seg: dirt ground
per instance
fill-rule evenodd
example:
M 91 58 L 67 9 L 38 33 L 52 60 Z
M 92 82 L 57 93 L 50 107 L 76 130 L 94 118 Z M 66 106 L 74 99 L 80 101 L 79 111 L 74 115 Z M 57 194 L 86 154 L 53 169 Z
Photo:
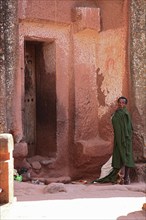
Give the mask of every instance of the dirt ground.
M 25 182 L 19 182 L 15 181 L 14 184 L 15 190 L 15 196 L 16 200 L 10 205 L 1 206 L 1 220 L 8 220 L 19 219 L 28 220 L 54 219 L 58 220 L 65 219 L 71 220 L 76 219 L 85 219 L 108 220 L 146 220 L 146 211 L 142 210 L 143 203 L 146 202 L 145 192 L 146 193 L 146 183 L 133 183 L 129 185 L 122 185 L 100 184 L 99 183 L 93 184 L 86 184 L 83 182 L 75 182 L 67 184 L 56 184 L 57 188 L 53 191 L 49 191 L 49 185 L 44 185 Z

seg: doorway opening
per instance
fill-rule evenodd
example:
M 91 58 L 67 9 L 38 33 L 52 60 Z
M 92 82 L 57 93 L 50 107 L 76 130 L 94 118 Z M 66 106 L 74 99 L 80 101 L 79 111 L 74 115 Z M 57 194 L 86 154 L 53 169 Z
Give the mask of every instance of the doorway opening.
M 24 53 L 25 66 L 24 79 L 24 107 L 23 122 L 24 138 L 28 145 L 28 156 L 32 157 L 33 156 L 37 155 L 53 157 L 56 155 L 57 146 L 56 139 L 56 92 L 56 50 L 54 41 L 48 42 L 29 41 L 25 40 Z

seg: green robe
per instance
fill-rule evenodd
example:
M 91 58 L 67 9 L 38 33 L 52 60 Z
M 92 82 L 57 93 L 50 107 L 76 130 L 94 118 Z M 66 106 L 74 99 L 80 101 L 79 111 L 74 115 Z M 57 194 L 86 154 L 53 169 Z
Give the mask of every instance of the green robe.
M 133 153 L 132 150 L 132 125 L 130 117 L 126 107 L 122 108 L 124 109 L 119 109 L 117 110 L 112 118 L 112 123 L 114 131 L 114 144 L 113 155 L 112 164 L 113 168 L 116 168 L 121 169 L 123 165 L 124 166 L 130 167 L 134 167 Z
M 114 133 L 114 144 L 112 160 L 112 165 L 113 169 L 110 173 L 110 174 L 105 177 L 101 178 L 102 179 L 97 179 L 91 182 L 99 182 L 103 183 L 108 182 L 116 182 L 117 177 L 118 173 L 123 166 L 132 167 L 130 168 L 134 167 L 134 163 L 132 149 L 132 125 L 131 121 L 130 116 L 125 106 L 123 109 L 118 109 L 114 114 L 112 118 L 112 122 Z

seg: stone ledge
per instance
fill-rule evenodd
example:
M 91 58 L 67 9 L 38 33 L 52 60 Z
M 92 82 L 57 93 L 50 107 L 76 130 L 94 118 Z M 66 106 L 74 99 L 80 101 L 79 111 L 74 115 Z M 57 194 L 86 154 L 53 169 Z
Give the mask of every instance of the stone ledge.
M 100 138 L 101 137 L 97 137 L 92 139 L 86 140 L 80 140 L 76 142 L 76 143 L 78 154 L 87 155 L 93 157 L 97 157 L 95 156 L 99 157 L 103 156 L 108 153 L 110 153 L 111 149 L 111 143 L 110 141 L 106 141 Z
M 99 8 L 83 7 L 75 7 L 77 8 L 73 9 L 73 17 L 74 27 L 74 31 L 75 33 L 81 31 L 85 29 L 89 29 L 96 30 L 98 32 L 99 32 L 101 28 L 100 27 L 100 10 Z

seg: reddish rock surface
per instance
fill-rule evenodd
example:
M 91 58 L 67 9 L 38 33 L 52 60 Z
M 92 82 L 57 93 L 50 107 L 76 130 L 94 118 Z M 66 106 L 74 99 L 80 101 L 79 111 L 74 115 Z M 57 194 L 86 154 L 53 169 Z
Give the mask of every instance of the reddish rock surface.
M 100 0 L 96 1 L 90 0 L 69 1 L 33 0 L 20 0 L 18 6 L 19 28 L 19 40 L 18 44 L 19 50 L 19 54 L 15 86 L 14 121 L 12 131 L 14 137 L 16 150 L 19 145 L 19 149 L 14 157 L 15 165 L 16 170 L 24 165 L 28 167 L 27 159 L 39 155 L 54 160 L 51 165 L 39 164 L 40 162 L 31 163 L 32 172 L 39 177 L 46 174 L 52 178 L 64 176 L 68 176 L 73 179 L 96 174 L 99 174 L 101 165 L 105 163 L 112 153 L 113 144 L 113 132 L 111 124 L 111 115 L 114 111 L 117 98 L 122 95 L 126 96 L 129 100 L 128 109 L 133 111 L 134 102 L 131 106 L 131 74 L 129 68 L 129 33 L 130 9 L 128 0 L 114 1 Z M 133 112 L 134 128 L 134 155 L 135 161 L 144 162 L 144 140 L 139 129 L 143 130 L 142 117 L 137 108 Z M 20 142 L 24 142 L 28 148 L 24 153 Z M 28 151 L 28 154 L 22 162 L 21 156 Z M 20 157 L 16 158 L 19 153 Z

